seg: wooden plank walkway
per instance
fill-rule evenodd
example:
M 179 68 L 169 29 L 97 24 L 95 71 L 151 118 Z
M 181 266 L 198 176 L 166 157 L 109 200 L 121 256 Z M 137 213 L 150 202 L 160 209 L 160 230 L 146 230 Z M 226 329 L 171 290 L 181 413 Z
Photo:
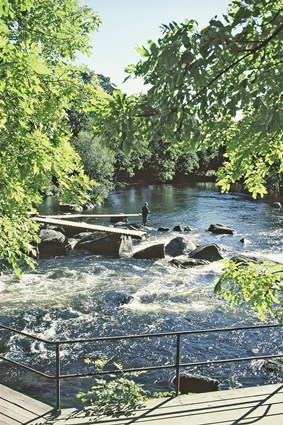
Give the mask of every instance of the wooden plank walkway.
M 20 393 L 0 384 L 0 425 L 8 425 L 31 424 L 31 423 L 42 424 L 46 423 L 46 417 L 50 415 L 53 411 L 53 407 Z
M 1 425 L 12 424 L 42 424 L 46 418 L 48 423 L 53 423 L 57 425 L 79 425 L 88 424 L 123 425 L 137 424 L 142 425 L 246 425 L 250 424 L 263 425 L 283 425 L 283 384 L 277 384 L 229 390 L 167 398 L 150 400 L 131 417 L 107 418 L 85 417 L 82 412 L 75 409 L 63 409 L 52 421 L 48 422 L 52 415 L 44 410 L 51 407 L 41 403 L 42 407 L 38 410 L 39 414 L 38 418 L 29 422 L 18 419 L 13 419 L 13 412 L 17 415 L 18 404 L 23 408 L 27 406 L 30 413 L 31 405 L 35 400 L 26 400 L 26 396 L 13 392 L 7 406 L 9 418 L 15 422 L 0 422 Z M 19 396 L 21 401 L 15 404 L 14 400 L 19 400 Z M 1 418 L 8 418 L 1 413 Z
M 40 215 L 40 217 L 47 218 L 69 218 L 90 218 L 119 218 L 124 219 L 130 217 L 139 217 L 142 215 L 141 213 L 137 214 L 123 214 L 125 213 L 117 214 L 80 214 L 64 213 L 66 214 L 48 215 Z
M 95 225 L 87 223 L 79 222 L 74 222 L 66 220 L 51 218 L 47 218 L 39 216 L 37 217 L 33 217 L 34 220 L 41 223 L 52 224 L 65 227 L 70 227 L 79 229 L 81 231 L 104 232 L 109 233 L 118 234 L 122 236 L 130 236 L 136 239 L 141 239 L 145 236 L 146 232 L 142 231 L 138 231 L 127 229 L 123 229 L 107 226 Z

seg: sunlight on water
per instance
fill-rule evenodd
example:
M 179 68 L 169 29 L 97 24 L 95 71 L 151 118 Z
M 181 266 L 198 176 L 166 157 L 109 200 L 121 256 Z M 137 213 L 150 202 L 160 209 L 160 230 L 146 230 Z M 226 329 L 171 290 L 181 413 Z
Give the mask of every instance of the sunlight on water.
M 121 258 L 111 258 L 88 255 L 72 255 L 45 260 L 40 260 L 36 271 L 26 273 L 21 282 L 9 274 L 0 277 L 0 294 L 1 320 L 4 324 L 48 340 L 161 332 L 166 332 L 259 324 L 256 314 L 243 308 L 231 310 L 226 302 L 214 295 L 213 290 L 223 267 L 219 262 L 187 269 L 177 268 L 169 263 L 170 257 L 154 261 L 134 259 L 128 256 Z M 181 233 L 171 231 L 165 234 L 155 230 L 160 226 L 174 227 L 179 224 L 187 224 L 193 229 L 185 234 L 195 245 L 218 244 L 225 258 L 238 254 L 262 256 L 283 263 L 282 241 L 283 237 L 283 212 L 273 210 L 264 202 L 256 202 L 238 194 L 221 194 L 211 187 L 202 186 L 198 188 L 163 186 L 151 186 L 144 188 L 133 188 L 113 194 L 105 204 L 92 211 L 97 214 L 127 212 L 138 213 L 145 200 L 149 202 L 151 212 L 148 225 L 152 228 L 144 241 L 134 241 L 133 253 L 154 243 L 167 243 Z M 254 335 L 209 335 L 183 339 L 184 356 L 190 353 L 190 361 L 206 359 L 208 355 L 214 358 L 248 355 L 283 349 L 283 344 L 278 329 Z M 83 367 L 83 359 L 91 353 L 94 357 L 116 355 L 120 361 L 135 364 L 141 363 L 149 364 L 153 361 L 174 362 L 174 343 L 169 339 L 165 341 L 159 340 L 145 346 L 140 341 L 114 346 L 100 344 L 83 346 L 79 343 L 71 352 L 69 346 L 63 346 L 61 354 L 67 366 L 74 370 Z M 234 374 L 244 386 L 276 381 L 276 373 L 267 373 L 258 361 L 251 365 L 226 365 L 198 371 L 214 375 L 226 389 L 229 385 L 229 379 Z M 30 362 L 49 368 L 55 353 L 46 344 L 34 341 L 25 341 L 22 337 L 5 334 L 4 343 L 7 357 L 21 361 L 30 356 Z M 156 390 L 168 390 L 169 380 L 168 373 L 159 371 L 144 377 L 145 383 Z M 215 235 L 207 231 L 211 223 L 223 223 L 235 229 L 235 235 Z M 77 389 L 78 382 L 67 382 L 63 394 L 74 393 Z M 6 381 L 11 379 L 10 368 L 0 370 Z M 24 376 L 22 386 L 30 386 L 30 378 Z M 16 383 L 20 372 L 12 372 Z M 35 387 L 40 393 L 42 386 L 39 382 Z M 50 398 L 54 392 L 50 389 Z

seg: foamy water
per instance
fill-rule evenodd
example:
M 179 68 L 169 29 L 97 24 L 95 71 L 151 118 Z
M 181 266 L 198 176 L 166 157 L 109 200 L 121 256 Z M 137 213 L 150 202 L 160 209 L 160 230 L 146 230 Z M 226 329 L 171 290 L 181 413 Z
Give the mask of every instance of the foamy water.
M 95 256 L 70 255 L 72 256 L 39 261 L 36 271 L 26 273 L 20 282 L 13 276 L 2 276 L 0 282 L 1 320 L 4 324 L 49 340 L 53 340 L 189 330 L 260 324 L 255 313 L 246 308 L 238 308 L 232 311 L 225 301 L 214 295 L 213 289 L 224 266 L 219 262 L 187 269 L 177 268 L 169 264 L 170 257 L 156 261 L 136 260 L 128 256 L 118 259 Z M 226 259 L 238 253 L 264 256 L 274 261 L 283 262 L 282 242 L 283 230 L 283 210 L 274 210 L 266 203 L 252 201 L 241 195 L 235 194 L 222 195 L 212 188 L 200 187 L 196 188 L 165 186 L 150 186 L 146 188 L 136 188 L 114 193 L 103 206 L 95 209 L 94 213 L 138 212 L 145 200 L 149 202 L 151 213 L 148 224 L 152 227 L 144 241 L 134 241 L 134 252 L 154 243 L 167 243 L 174 237 L 181 235 L 176 232 L 162 233 L 155 230 L 160 226 L 173 227 L 178 224 L 187 224 L 193 229 L 185 235 L 197 245 L 217 243 Z M 69 346 L 62 346 L 63 369 L 68 372 L 83 371 L 85 357 L 113 356 L 127 367 L 174 363 L 175 343 L 174 337 L 145 343 L 137 340 L 131 343 L 111 344 L 76 344 L 71 350 Z M 283 351 L 282 337 L 278 330 L 254 332 L 254 333 L 208 335 L 184 337 L 182 344 L 183 361 L 203 361 L 210 359 Z M 253 362 L 200 368 L 196 371 L 219 379 L 222 388 L 227 388 L 235 378 L 243 385 L 253 385 L 280 380 L 280 374 L 265 371 L 262 362 Z M 55 355 L 53 350 L 46 344 L 27 340 L 19 336 L 2 333 L 6 354 L 10 358 L 51 371 Z M 50 399 L 55 395 L 52 385 L 1 362 L 1 373 L 4 380 L 40 397 L 47 394 Z M 169 391 L 172 372 L 157 371 L 142 376 L 143 383 L 153 391 Z M 63 386 L 63 398 L 66 405 L 73 403 L 81 382 L 68 380 Z M 207 230 L 211 223 L 223 223 L 237 230 L 234 236 L 210 234 Z M 124 303 L 125 296 L 131 298 L 130 303 Z M 241 237 L 245 239 L 245 244 L 240 242 Z

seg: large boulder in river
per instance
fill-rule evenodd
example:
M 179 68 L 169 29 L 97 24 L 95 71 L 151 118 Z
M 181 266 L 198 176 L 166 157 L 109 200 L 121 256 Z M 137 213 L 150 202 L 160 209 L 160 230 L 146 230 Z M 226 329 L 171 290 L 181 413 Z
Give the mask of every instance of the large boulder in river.
M 92 254 L 97 255 L 114 256 L 118 256 L 127 251 L 130 252 L 132 248 L 132 239 L 113 233 L 101 236 L 100 237 L 101 233 L 94 233 L 91 237 L 87 237 L 82 239 L 76 244 L 75 249 L 86 251 Z
M 228 234 L 233 235 L 235 232 L 235 230 L 227 226 L 220 224 L 211 224 L 208 230 L 209 231 L 216 234 Z
M 216 261 L 217 261 L 224 258 L 221 253 L 220 248 L 218 245 L 214 244 L 210 244 L 210 245 L 201 246 L 189 253 L 189 257 L 191 258 L 200 259 L 206 260 L 211 262 Z
M 136 252 L 133 256 L 133 258 L 138 259 L 156 259 L 165 258 L 165 248 L 163 243 L 159 244 L 157 244 L 149 246 L 141 250 Z
M 46 257 L 51 257 L 63 255 L 67 255 L 72 249 L 70 244 L 66 236 L 62 233 L 52 229 L 42 229 L 39 234 L 40 240 L 38 247 L 39 257 L 43 258 Z
M 173 257 L 176 257 L 181 255 L 186 254 L 196 249 L 196 245 L 191 241 L 188 238 L 181 236 L 174 238 L 165 246 L 165 251 L 166 255 Z
M 200 393 L 216 391 L 219 389 L 219 382 L 210 378 L 202 376 L 197 375 L 193 375 L 185 372 L 180 372 L 180 394 L 195 393 Z M 176 389 L 177 384 L 176 375 L 172 381 Z
M 188 268 L 205 265 L 209 264 L 209 261 L 200 259 L 189 258 L 185 256 L 181 256 L 179 257 L 173 258 L 169 263 L 179 268 Z

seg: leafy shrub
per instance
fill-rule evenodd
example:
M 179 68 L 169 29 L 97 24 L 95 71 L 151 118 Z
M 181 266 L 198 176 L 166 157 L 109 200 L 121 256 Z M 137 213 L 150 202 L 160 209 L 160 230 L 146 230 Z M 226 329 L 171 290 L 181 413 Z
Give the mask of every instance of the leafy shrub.
M 147 400 L 146 394 L 147 392 L 143 389 L 143 385 L 135 382 L 132 378 L 137 377 L 144 372 L 124 372 L 121 364 L 113 362 L 118 371 L 118 375 L 111 373 L 105 375 L 101 378 L 96 378 L 95 383 L 87 393 L 82 392 L 78 393 L 77 396 L 85 406 L 84 409 L 88 415 L 107 416 L 117 417 L 124 416 L 131 416 L 134 410 L 142 407 L 144 401 Z M 93 361 L 86 359 L 85 362 L 95 365 L 98 372 L 102 372 L 105 370 L 105 366 L 109 363 L 111 359 L 104 359 Z

